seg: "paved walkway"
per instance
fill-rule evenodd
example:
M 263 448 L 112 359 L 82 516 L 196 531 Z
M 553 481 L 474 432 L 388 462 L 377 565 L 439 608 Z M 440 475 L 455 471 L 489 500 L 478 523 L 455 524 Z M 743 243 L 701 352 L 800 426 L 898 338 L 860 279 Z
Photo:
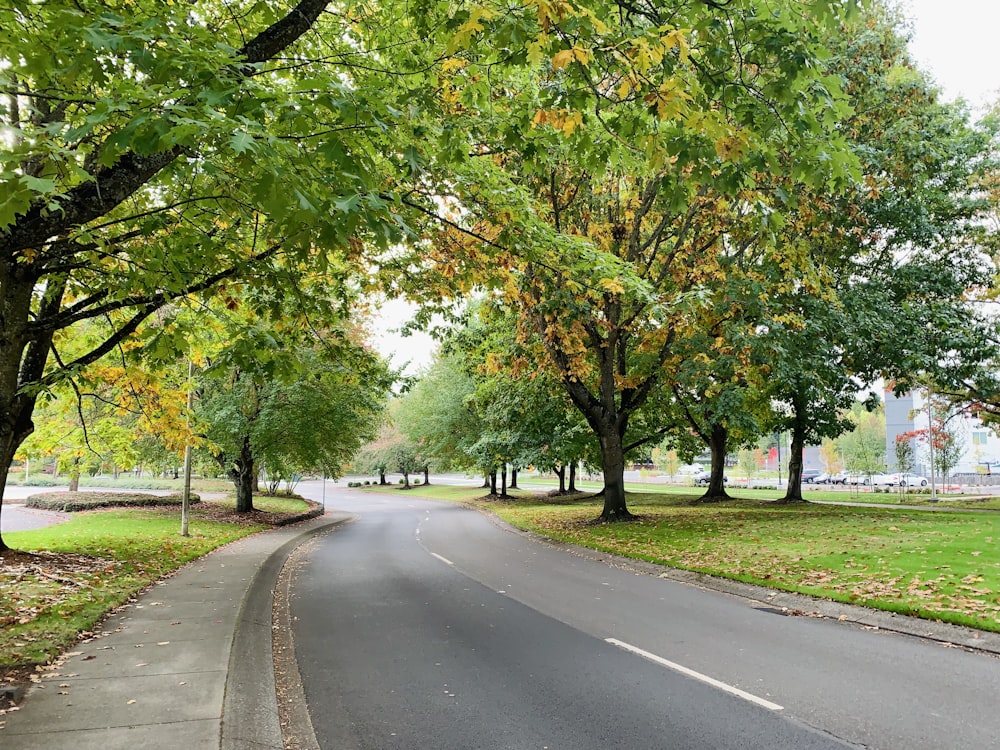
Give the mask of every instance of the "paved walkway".
M 283 747 L 278 719 L 272 658 L 272 592 L 284 559 L 305 539 L 351 517 L 347 513 L 330 512 L 314 520 L 248 537 L 202 557 L 154 586 L 107 621 L 96 638 L 80 645 L 39 683 L 31 688 L 20 709 L 0 718 L 0 747 L 6 750 L 71 747 L 75 750 L 107 750 L 126 747 L 240 750 Z

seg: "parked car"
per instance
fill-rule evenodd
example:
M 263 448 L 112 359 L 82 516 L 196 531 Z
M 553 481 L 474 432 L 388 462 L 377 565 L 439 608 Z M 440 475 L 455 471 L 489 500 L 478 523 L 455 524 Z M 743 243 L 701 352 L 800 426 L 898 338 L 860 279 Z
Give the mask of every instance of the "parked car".
M 895 483 L 895 475 L 886 474 L 886 473 L 877 472 L 872 474 L 859 473 L 847 474 L 846 483 L 851 485 L 874 486 L 893 486 Z
M 700 464 L 694 463 L 695 464 L 682 465 L 677 471 L 677 475 L 682 476 L 694 475 L 705 471 L 704 467 Z
M 928 479 L 920 475 L 912 473 L 903 473 L 894 475 L 895 480 L 894 484 L 903 487 L 910 487 L 914 486 L 925 487 L 930 483 Z
M 844 472 L 827 473 L 825 472 L 820 474 L 811 481 L 816 484 L 846 484 L 847 476 Z
M 706 485 L 710 482 L 711 476 L 711 471 L 704 470 L 692 475 L 692 477 L 697 485 Z M 723 478 L 723 482 L 728 482 L 728 478 L 724 474 Z
M 801 471 L 801 481 L 804 483 L 815 483 L 816 479 L 823 474 L 818 470 L 807 469 Z

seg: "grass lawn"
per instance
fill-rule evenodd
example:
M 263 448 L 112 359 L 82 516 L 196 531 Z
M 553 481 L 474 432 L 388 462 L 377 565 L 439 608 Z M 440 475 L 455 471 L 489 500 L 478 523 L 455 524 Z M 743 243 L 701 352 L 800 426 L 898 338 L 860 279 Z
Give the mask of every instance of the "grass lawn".
M 108 611 L 124 603 L 141 590 L 190 561 L 222 545 L 264 529 L 279 518 L 305 511 L 309 503 L 293 498 L 254 497 L 255 515 L 237 518 L 232 512 L 233 500 L 198 503 L 191 508 L 188 538 L 180 536 L 180 513 L 178 508 L 114 509 L 75 513 L 70 521 L 43 529 L 4 533 L 4 539 L 13 550 L 0 555 L 0 682 L 9 668 L 43 664 L 91 630 Z
M 817 504 L 781 505 L 745 497 L 747 490 L 730 492 L 743 498 L 712 505 L 692 505 L 701 492 L 689 487 L 685 492 L 629 492 L 629 508 L 640 517 L 633 523 L 593 524 L 602 509 L 599 500 L 521 496 L 509 502 L 482 500 L 481 488 L 433 487 L 411 489 L 415 495 L 474 502 L 519 527 L 592 548 L 667 565 L 827 598 L 1000 632 L 1000 513 L 956 513 L 945 509 L 921 510 Z M 755 491 L 751 494 L 775 499 L 777 492 Z M 850 493 L 833 493 L 839 500 L 852 500 Z

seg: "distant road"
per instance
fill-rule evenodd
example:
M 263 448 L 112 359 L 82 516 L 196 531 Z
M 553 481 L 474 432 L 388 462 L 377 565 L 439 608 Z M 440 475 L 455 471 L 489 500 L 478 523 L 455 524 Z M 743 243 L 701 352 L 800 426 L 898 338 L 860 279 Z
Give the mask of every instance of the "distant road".
M 358 518 L 319 541 L 306 557 L 292 594 L 296 652 L 313 722 L 323 750 L 394 748 L 521 748 L 726 750 L 730 748 L 830 748 L 850 746 L 914 750 L 996 747 L 1000 725 L 994 702 L 1000 691 L 1000 662 L 990 657 L 824 619 L 782 616 L 759 603 L 623 570 L 505 530 L 473 510 L 402 495 L 378 495 L 328 488 L 327 504 L 357 514 Z

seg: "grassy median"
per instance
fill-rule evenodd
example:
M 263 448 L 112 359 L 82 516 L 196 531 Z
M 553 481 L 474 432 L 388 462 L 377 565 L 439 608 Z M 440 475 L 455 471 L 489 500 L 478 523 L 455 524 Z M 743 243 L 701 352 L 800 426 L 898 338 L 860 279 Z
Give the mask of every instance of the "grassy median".
M 754 497 L 707 505 L 693 504 L 700 494 L 693 488 L 675 492 L 630 492 L 629 509 L 639 517 L 632 523 L 594 524 L 601 511 L 600 499 L 584 497 L 566 498 L 520 495 L 510 501 L 482 500 L 483 489 L 430 486 L 409 491 L 417 495 L 475 503 L 492 511 L 513 525 L 591 548 L 670 566 L 846 602 L 1000 632 L 1000 512 L 958 512 L 936 506 L 932 509 L 860 507 L 814 503 L 783 505 L 767 501 L 777 496 L 776 492 L 753 491 Z M 852 501 L 850 494 L 840 493 L 837 499 Z
M 254 498 L 256 513 L 248 517 L 235 515 L 232 501 L 201 502 L 191 507 L 188 538 L 180 536 L 180 509 L 168 508 L 98 510 L 76 513 L 69 522 L 37 530 L 4 533 L 4 539 L 13 549 L 0 556 L 0 683 L 6 674 L 46 662 L 93 629 L 109 611 L 122 604 L 160 578 L 216 548 L 269 527 L 278 518 L 301 513 L 310 507 L 305 501 L 289 498 Z

